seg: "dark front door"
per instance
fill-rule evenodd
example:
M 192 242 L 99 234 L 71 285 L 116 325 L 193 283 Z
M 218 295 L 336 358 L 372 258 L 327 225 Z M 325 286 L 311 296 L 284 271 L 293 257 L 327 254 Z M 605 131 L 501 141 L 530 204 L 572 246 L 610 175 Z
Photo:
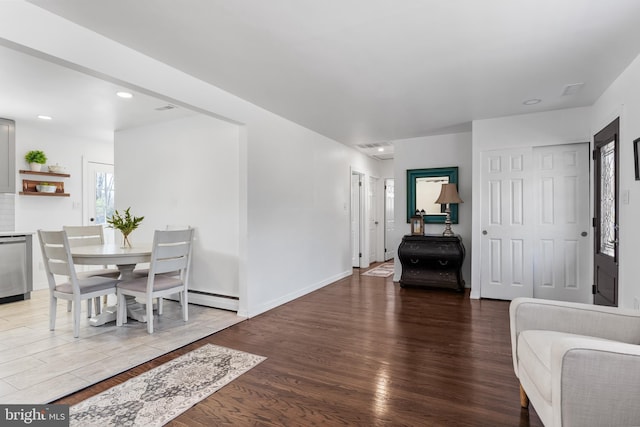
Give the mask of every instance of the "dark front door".
M 595 197 L 594 240 L 595 244 L 594 269 L 594 304 L 612 306 L 618 306 L 618 211 L 619 148 L 619 119 L 616 119 L 594 136 L 594 169 Z

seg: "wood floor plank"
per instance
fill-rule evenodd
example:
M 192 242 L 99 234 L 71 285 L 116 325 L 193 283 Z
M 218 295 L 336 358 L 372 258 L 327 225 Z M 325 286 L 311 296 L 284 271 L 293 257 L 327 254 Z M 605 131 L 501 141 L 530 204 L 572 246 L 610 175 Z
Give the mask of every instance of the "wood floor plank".
M 73 404 L 102 391 L 207 343 L 220 345 L 264 356 L 268 359 L 198 404 L 168 424 L 173 426 L 249 425 L 280 426 L 344 425 L 381 426 L 543 426 L 532 408 L 524 410 L 520 407 L 518 382 L 513 372 L 509 332 L 508 301 L 470 300 L 468 294 L 439 290 L 401 288 L 389 278 L 361 276 L 356 268 L 353 275 L 296 300 L 236 325 L 55 402 Z

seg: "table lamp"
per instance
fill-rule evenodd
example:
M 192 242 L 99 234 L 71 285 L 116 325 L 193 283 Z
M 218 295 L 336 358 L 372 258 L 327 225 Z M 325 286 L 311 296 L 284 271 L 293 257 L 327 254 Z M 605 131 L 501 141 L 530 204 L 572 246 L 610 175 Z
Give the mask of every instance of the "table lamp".
M 442 184 L 441 191 L 439 196 L 435 203 L 442 204 L 446 205 L 445 210 L 445 229 L 442 235 L 445 236 L 453 236 L 454 234 L 451 229 L 451 218 L 450 203 L 463 203 L 459 196 L 457 191 L 456 184 L 452 183 L 448 183 L 446 184 Z

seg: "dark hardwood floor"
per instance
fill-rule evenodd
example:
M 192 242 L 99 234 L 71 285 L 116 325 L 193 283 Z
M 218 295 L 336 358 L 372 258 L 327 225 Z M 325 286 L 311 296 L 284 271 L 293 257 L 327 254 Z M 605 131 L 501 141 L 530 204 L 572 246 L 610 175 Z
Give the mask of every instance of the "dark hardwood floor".
M 171 422 L 169 426 L 215 426 L 219 425 L 304 426 L 320 425 L 377 426 L 543 426 L 532 407 L 529 411 L 520 409 L 518 383 L 512 368 L 507 301 L 470 300 L 468 295 L 442 290 L 400 288 L 389 279 L 363 276 L 356 270 L 353 276 L 339 281 L 324 288 L 60 400 L 55 403 L 74 404 L 208 342 L 268 357 L 265 361 L 198 404 Z

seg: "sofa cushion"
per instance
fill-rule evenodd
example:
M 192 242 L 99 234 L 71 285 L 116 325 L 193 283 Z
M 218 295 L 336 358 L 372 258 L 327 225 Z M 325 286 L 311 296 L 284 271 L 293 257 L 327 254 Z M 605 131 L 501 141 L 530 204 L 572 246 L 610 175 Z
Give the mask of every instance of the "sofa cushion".
M 527 330 L 519 333 L 517 350 L 518 358 L 518 370 L 524 369 L 542 397 L 550 404 L 552 400 L 551 363 L 551 355 L 552 347 L 554 343 L 567 338 L 574 337 L 587 338 L 592 340 L 609 341 L 605 339 L 554 331 L 538 330 Z

